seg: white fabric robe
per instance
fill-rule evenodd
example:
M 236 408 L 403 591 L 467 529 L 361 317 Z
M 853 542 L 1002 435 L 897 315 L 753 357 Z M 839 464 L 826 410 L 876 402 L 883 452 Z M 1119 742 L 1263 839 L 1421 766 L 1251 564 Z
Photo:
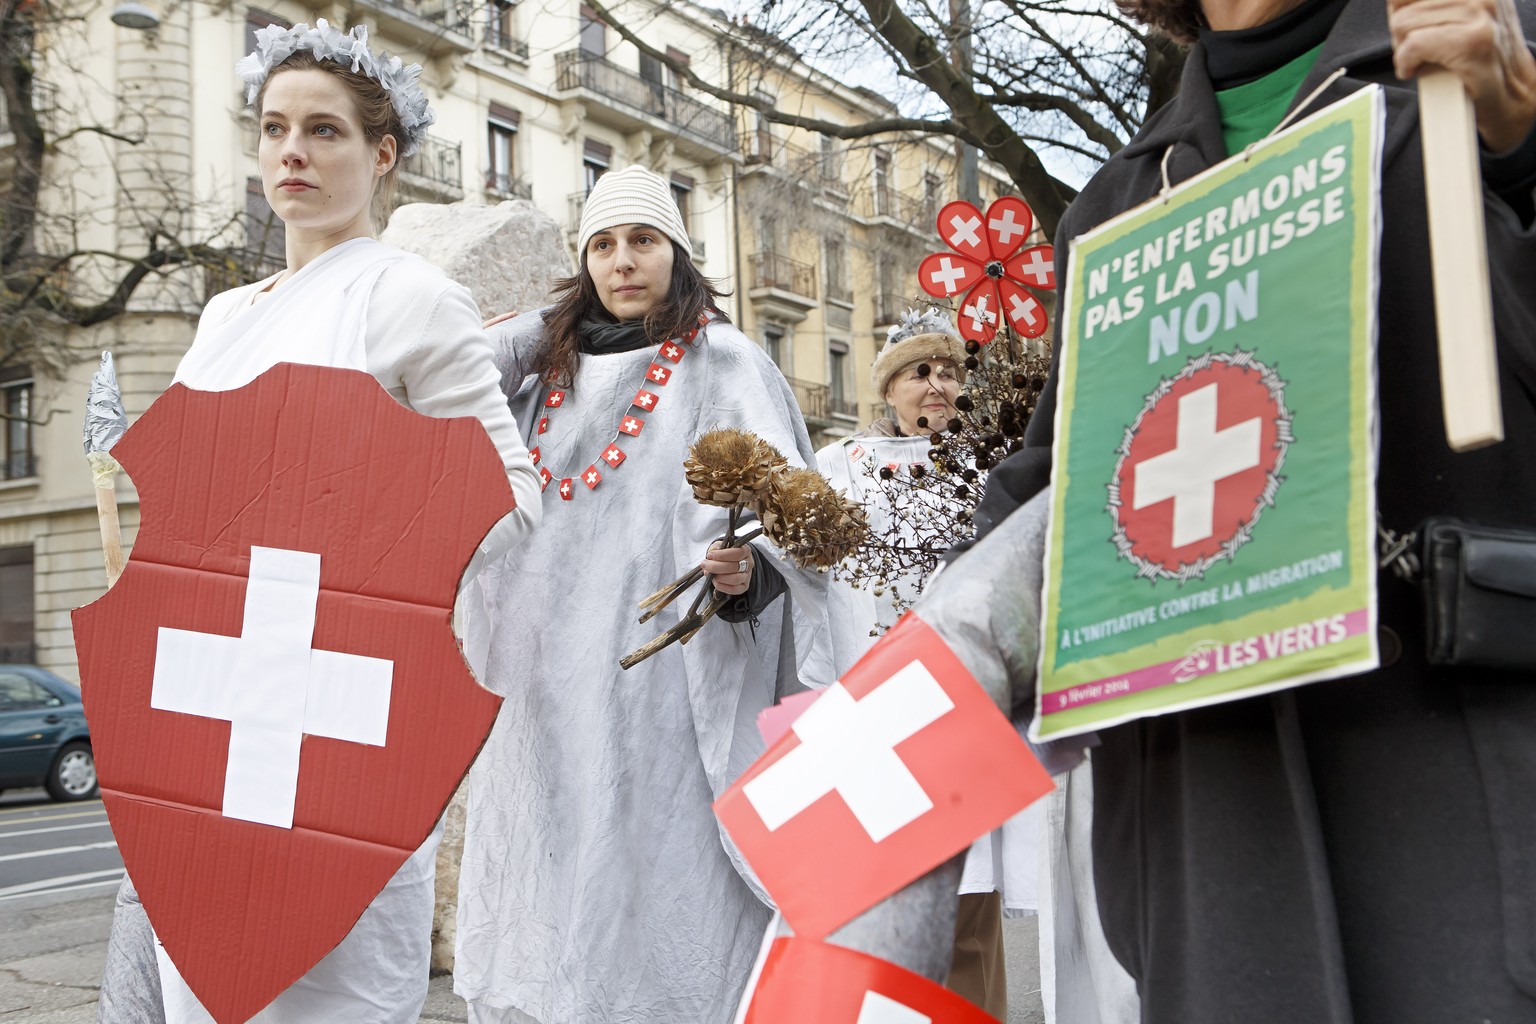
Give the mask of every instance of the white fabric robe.
M 198 390 L 228 390 L 242 386 L 281 361 L 370 371 L 404 405 L 438 416 L 473 415 L 479 417 L 498 446 L 520 507 L 495 526 L 476 560 L 504 551 L 538 524 L 536 473 L 497 386 L 498 376 L 473 302 L 466 291 L 422 259 L 364 237 L 328 249 L 267 297 L 256 298 L 272 279 L 219 294 L 206 307 L 195 339 L 174 379 Z M 253 1024 L 414 1024 L 424 1003 L 428 981 L 436 849 L 442 832 L 440 824 L 392 877 L 337 948 L 251 1020 Z M 211 1024 L 211 1019 L 157 941 L 155 952 L 168 1024 Z
M 773 560 L 788 582 L 787 594 L 769 605 L 757 627 L 713 620 L 686 646 L 673 645 L 626 672 L 618 660 L 677 621 L 692 602 L 694 590 L 647 624 L 638 623 L 637 601 L 699 562 L 711 541 L 724 535 L 727 512 L 696 503 L 682 473 L 689 444 L 709 429 L 732 426 L 754 431 L 799 466 L 813 458 L 803 420 L 784 378 L 762 351 L 728 323 L 712 323 L 675 368 L 639 435 L 617 437 L 627 458 L 590 491 L 579 478 L 608 444 L 643 380 L 657 348 L 584 357 L 562 407 L 547 411 L 538 377 L 523 378 L 544 326 L 537 312 L 505 324 L 500 333 L 514 412 L 530 431 L 548 411 L 549 432 L 531 437 L 556 479 L 544 494 L 545 526 L 539 542 L 488 566 L 478 582 L 484 602 L 469 613 L 471 659 L 488 656 L 487 686 L 507 698 L 491 737 L 472 770 L 465 847 L 461 870 L 455 985 L 475 1021 L 553 1024 L 724 1024 L 731 1020 L 770 914 L 719 833 L 710 803 L 763 750 L 755 716 L 790 687 L 829 685 L 834 664 L 824 605 L 825 575 L 794 569 L 763 541 L 755 542 L 758 562 Z M 561 477 L 576 478 L 572 501 L 558 495 Z

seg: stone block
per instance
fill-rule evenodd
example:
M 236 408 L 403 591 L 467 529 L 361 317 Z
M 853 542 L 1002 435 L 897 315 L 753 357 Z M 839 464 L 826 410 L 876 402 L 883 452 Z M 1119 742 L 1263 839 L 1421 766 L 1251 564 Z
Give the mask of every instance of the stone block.
M 553 285 L 573 272 L 561 228 L 553 219 L 526 200 L 508 200 L 494 206 L 458 204 L 408 204 L 394 211 L 380 240 L 421 255 L 470 290 L 485 318 L 511 311 L 524 312 L 548 304 Z

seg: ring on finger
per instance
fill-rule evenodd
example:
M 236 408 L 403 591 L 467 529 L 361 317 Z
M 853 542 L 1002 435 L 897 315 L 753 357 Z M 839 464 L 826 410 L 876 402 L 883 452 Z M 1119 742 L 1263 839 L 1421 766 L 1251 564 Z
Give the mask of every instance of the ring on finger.
M 749 569 L 749 562 L 746 558 L 739 560 L 737 567 L 738 573 L 746 574 Z

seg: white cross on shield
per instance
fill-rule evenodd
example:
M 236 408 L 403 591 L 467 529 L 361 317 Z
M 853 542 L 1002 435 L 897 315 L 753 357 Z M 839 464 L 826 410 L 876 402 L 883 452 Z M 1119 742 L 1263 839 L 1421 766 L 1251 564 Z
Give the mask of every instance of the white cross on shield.
M 303 735 L 307 734 L 378 746 L 385 745 L 394 664 L 388 660 L 312 649 L 321 558 L 320 554 L 253 546 L 247 586 L 242 634 L 235 637 L 164 627 L 159 628 L 150 704 L 157 709 L 231 721 L 222 809 L 225 816 L 286 828 L 292 827 Z

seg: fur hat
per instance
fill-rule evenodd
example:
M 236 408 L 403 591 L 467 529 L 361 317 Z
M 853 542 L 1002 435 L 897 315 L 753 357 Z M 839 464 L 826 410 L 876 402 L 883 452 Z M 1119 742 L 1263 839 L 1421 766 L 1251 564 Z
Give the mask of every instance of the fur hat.
M 667 181 L 660 176 L 638 165 L 603 174 L 587 196 L 583 207 L 579 230 L 578 254 L 584 254 L 589 241 L 596 233 L 619 225 L 646 224 L 659 229 L 685 254 L 691 255 L 692 249 L 680 212 Z
M 966 353 L 964 344 L 947 315 L 937 307 L 930 307 L 925 313 L 909 308 L 888 331 L 887 340 L 873 364 L 872 381 L 878 394 L 884 398 L 889 381 L 904 368 L 924 360 L 946 360 L 954 365 L 957 378 L 963 384 L 966 372 L 964 364 Z

